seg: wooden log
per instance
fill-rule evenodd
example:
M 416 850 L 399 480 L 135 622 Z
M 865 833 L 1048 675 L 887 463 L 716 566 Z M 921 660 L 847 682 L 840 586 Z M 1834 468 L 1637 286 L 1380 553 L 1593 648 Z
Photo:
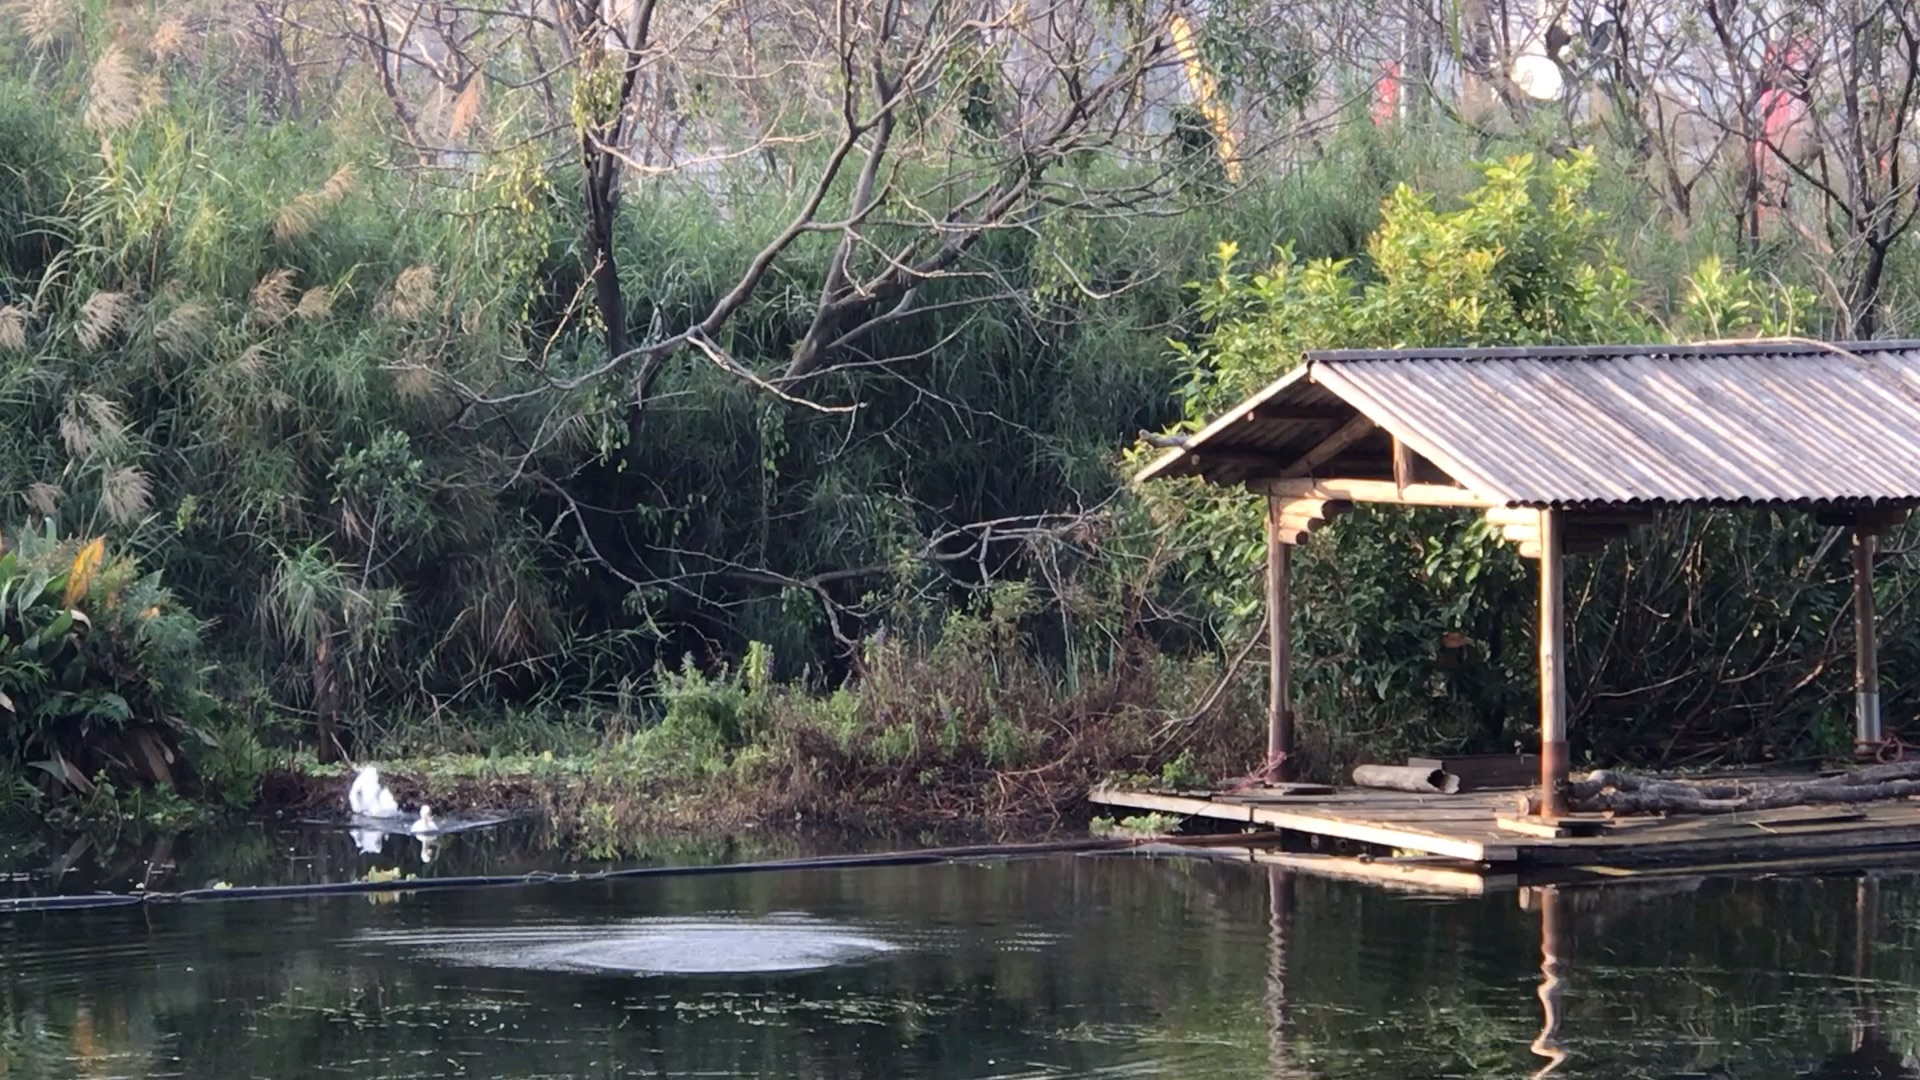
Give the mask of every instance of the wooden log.
M 1721 814 L 1817 805 L 1847 805 L 1898 799 L 1920 794 L 1920 761 L 1873 766 L 1832 776 L 1801 781 L 1717 781 L 1695 782 L 1640 777 L 1608 770 L 1597 771 L 1565 787 L 1569 807 L 1582 812 Z
M 1726 814 L 1808 805 L 1845 805 L 1901 799 L 1920 794 L 1920 780 L 1901 780 L 1881 784 L 1833 788 L 1814 792 L 1798 792 L 1777 788 L 1755 792 L 1743 798 L 1722 800 L 1684 797 L 1653 790 L 1634 792 L 1607 792 L 1575 804 L 1579 810 L 1632 814 L 1665 813 Z
M 1310 533 L 1322 527 L 1335 517 L 1351 509 L 1352 502 L 1336 500 L 1275 500 L 1270 500 L 1270 505 L 1277 505 L 1282 528 L 1299 532 Z
M 1410 766 L 1382 765 L 1363 765 L 1355 768 L 1352 775 L 1355 784 L 1362 787 L 1387 789 L 1430 794 L 1456 794 L 1460 788 L 1459 777 L 1438 769 L 1429 769 Z

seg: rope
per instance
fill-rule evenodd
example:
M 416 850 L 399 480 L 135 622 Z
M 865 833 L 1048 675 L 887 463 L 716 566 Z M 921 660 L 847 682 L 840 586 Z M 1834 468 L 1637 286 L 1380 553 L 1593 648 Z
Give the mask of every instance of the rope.
M 8 898 L 0 898 L 0 915 L 151 904 L 229 902 L 598 882 L 651 878 L 884 867 L 1016 858 L 1063 853 L 1090 853 L 1135 848 L 1151 843 L 1183 843 L 1178 839 L 1105 838 L 1023 844 L 984 845 L 710 865 L 644 867 L 576 874 L 537 871 L 519 875 L 469 876 L 192 889 L 175 892 L 114 893 Z M 1218 839 L 1198 837 L 1185 841 L 1189 844 L 1220 843 Z
M 1870 750 L 1877 762 L 1883 764 L 1904 761 L 1909 747 L 1898 735 L 1889 733 L 1882 740 L 1855 740 L 1855 752 Z

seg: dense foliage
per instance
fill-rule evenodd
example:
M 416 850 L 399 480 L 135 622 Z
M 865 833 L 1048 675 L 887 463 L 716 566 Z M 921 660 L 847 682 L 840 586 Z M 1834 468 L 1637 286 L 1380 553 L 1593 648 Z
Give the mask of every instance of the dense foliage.
M 830 41 L 784 27 L 743 46 L 714 26 L 653 50 L 586 4 L 555 8 L 578 27 L 421 0 L 434 48 L 385 39 L 354 6 L 305 1 L 277 14 L 214 3 L 152 11 L 38 0 L 9 9 L 19 33 L 0 43 L 0 482 L 4 535 L 95 539 L 160 575 L 182 601 L 164 645 L 81 604 L 20 610 L 16 650 L 82 640 L 52 626 L 79 609 L 147 696 L 89 676 L 7 719 L 11 791 L 155 778 L 124 730 L 164 728 L 226 786 L 263 768 L 259 742 L 325 760 L 450 751 L 603 750 L 606 786 L 661 791 L 683 780 L 762 793 L 782 807 L 830 802 L 1012 812 L 1050 807 L 1100 771 L 1243 765 L 1256 744 L 1254 507 L 1210 492 L 1129 490 L 1119 457 L 1141 430 L 1200 422 L 1317 346 L 1566 342 L 1828 331 L 1859 323 L 1859 288 L 1832 286 L 1820 244 L 1677 208 L 1646 147 L 1596 119 L 1516 111 L 1509 124 L 1413 113 L 1382 123 L 1324 104 L 1335 81 L 1301 35 L 1260 51 L 1231 48 L 1264 26 L 1235 6 L 1205 30 L 1228 93 L 1270 95 L 1235 144 L 1217 101 L 1190 107 L 1166 11 L 1005 26 L 1013 38 L 1081 30 L 1106 49 L 1002 78 L 964 24 L 848 18 Z M 1668 521 L 1579 569 L 1576 744 L 1605 757 L 1812 752 L 1844 735 L 1843 564 L 1834 534 L 1799 518 L 1697 515 Z M 1303 557 L 1300 620 L 1309 731 L 1320 768 L 1406 747 L 1505 747 L 1529 729 L 1529 571 L 1473 519 L 1425 514 L 1355 514 Z M 1909 556 L 1897 539 L 1885 574 L 1889 717 L 1915 713 Z M 1869 293 L 1875 319 L 1898 328 L 1911 258 L 1894 230 Z

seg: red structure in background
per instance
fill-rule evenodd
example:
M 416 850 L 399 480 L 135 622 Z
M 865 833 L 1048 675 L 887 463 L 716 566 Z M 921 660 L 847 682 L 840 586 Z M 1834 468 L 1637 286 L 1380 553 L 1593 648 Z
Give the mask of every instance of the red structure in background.
M 1382 73 L 1374 85 L 1371 112 L 1372 121 L 1376 126 L 1385 125 L 1398 117 L 1401 97 L 1401 64 L 1397 61 L 1389 60 L 1382 63 Z
M 1805 141 L 1805 125 L 1809 111 L 1814 58 L 1812 48 L 1801 39 L 1787 39 L 1769 44 L 1763 61 L 1761 91 L 1757 103 L 1762 137 L 1753 147 L 1755 177 L 1762 193 L 1755 211 L 1764 217 L 1769 205 L 1784 205 L 1788 175 L 1781 156 L 1797 157 Z

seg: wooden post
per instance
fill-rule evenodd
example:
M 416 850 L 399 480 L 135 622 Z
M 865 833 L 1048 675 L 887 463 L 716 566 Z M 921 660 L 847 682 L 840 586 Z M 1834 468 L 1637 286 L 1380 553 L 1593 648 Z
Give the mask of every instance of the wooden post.
M 1872 582 L 1875 536 L 1869 528 L 1856 523 L 1853 533 L 1854 609 L 1856 647 L 1856 752 L 1878 746 L 1883 740 L 1877 667 L 1877 637 L 1875 603 Z
M 1539 531 L 1539 581 L 1540 587 L 1538 635 L 1540 670 L 1541 789 L 1540 804 L 1542 814 L 1560 816 L 1566 813 L 1564 786 L 1569 771 L 1566 727 L 1567 702 L 1565 678 L 1563 593 L 1564 589 L 1563 544 L 1565 522 L 1561 511 L 1540 510 Z
M 1392 465 L 1395 484 L 1397 488 L 1403 491 L 1414 482 L 1413 452 L 1397 437 L 1392 440 Z
M 1268 759 L 1275 767 L 1275 779 L 1283 781 L 1294 780 L 1294 717 L 1291 706 L 1292 607 L 1291 602 L 1291 546 L 1281 534 L 1283 500 L 1270 497 L 1268 501 L 1267 536 L 1266 597 L 1270 659 L 1268 714 Z

